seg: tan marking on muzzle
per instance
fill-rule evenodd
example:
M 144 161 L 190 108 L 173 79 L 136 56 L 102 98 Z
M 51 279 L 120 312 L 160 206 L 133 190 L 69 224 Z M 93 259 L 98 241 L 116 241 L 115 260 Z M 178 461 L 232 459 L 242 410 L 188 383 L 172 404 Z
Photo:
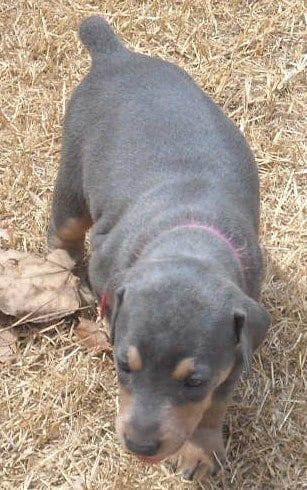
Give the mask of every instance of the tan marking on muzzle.
M 190 357 L 189 357 L 180 361 L 175 368 L 172 374 L 173 378 L 174 378 L 180 381 L 184 380 L 187 377 L 194 371 L 195 367 L 194 358 Z
M 77 218 L 70 218 L 57 230 L 57 234 L 59 238 L 65 242 L 70 242 L 74 243 L 84 239 L 85 234 L 88 229 L 92 226 L 92 219 L 88 216 Z
M 230 374 L 233 369 L 234 365 L 232 363 L 230 366 L 219 372 L 214 381 L 214 388 L 216 388 L 226 381 Z
M 211 387 L 210 391 L 204 399 L 199 402 L 188 402 L 182 406 L 173 406 L 168 409 L 167 419 L 161 427 L 163 440 L 171 439 L 183 431 L 186 433 L 186 438 L 189 438 L 201 421 L 206 411 L 209 410 L 212 403 L 212 399 L 214 391 L 217 387 L 225 381 L 233 369 L 233 365 L 230 365 L 229 367 L 219 372 L 217 376 L 211 381 Z
M 205 399 L 199 402 L 189 402 L 182 406 L 173 406 L 170 411 L 170 417 L 173 423 L 171 424 L 177 426 L 181 429 L 183 426 L 185 429 L 185 431 L 188 435 L 192 433 L 202 418 L 204 412 L 210 407 L 212 399 L 212 393 L 209 393 L 205 398 Z
M 119 388 L 120 406 L 116 421 L 116 427 L 119 437 L 123 441 L 125 434 L 130 435 L 129 427 L 129 423 L 132 415 L 133 406 L 134 402 L 132 394 L 122 385 L 120 383 Z
M 121 384 L 119 384 L 119 389 L 120 397 L 122 405 L 128 406 L 126 405 L 129 405 L 129 407 L 132 403 L 132 399 L 133 399 L 132 395 L 128 389 L 126 388 Z
M 142 369 L 143 365 L 141 356 L 139 351 L 136 346 L 130 345 L 128 348 L 128 362 L 129 366 L 132 371 L 138 371 Z

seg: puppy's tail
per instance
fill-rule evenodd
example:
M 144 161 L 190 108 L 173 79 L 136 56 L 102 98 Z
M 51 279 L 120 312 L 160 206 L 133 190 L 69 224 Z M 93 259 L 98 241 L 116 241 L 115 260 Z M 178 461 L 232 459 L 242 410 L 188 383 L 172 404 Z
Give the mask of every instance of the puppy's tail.
M 105 19 L 99 16 L 91 16 L 82 21 L 79 30 L 79 35 L 81 40 L 90 53 L 92 57 L 94 57 L 99 54 L 106 55 L 110 55 L 121 50 L 126 50 L 122 43 Z

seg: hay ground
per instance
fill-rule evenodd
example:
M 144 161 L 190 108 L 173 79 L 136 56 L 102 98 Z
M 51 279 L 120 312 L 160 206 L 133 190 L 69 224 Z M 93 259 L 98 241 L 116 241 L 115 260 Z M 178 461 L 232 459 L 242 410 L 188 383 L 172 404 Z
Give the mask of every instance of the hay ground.
M 0 489 L 134 489 L 176 489 L 195 488 L 218 489 L 307 489 L 305 400 L 306 392 L 306 317 L 304 313 L 306 290 L 306 255 L 304 251 L 304 187 L 306 180 L 304 137 L 306 106 L 306 60 L 303 56 L 303 36 L 306 31 L 303 0 L 177 0 L 116 0 L 112 1 L 84 0 L 1 0 L 1 99 L 0 204 L 1 226 L 12 228 L 13 238 L 5 246 L 43 254 L 45 250 L 45 235 L 52 188 L 59 157 L 63 112 L 68 95 L 88 69 L 89 58 L 77 39 L 77 24 L 87 15 L 97 13 L 107 15 L 129 45 L 138 51 L 173 60 L 188 71 L 214 98 L 245 132 L 256 154 L 260 172 L 262 192 L 262 237 L 269 259 L 263 299 L 273 315 L 273 325 L 264 346 L 256 356 L 251 377 L 242 379 L 228 414 L 229 437 L 229 463 L 220 475 L 204 484 L 185 482 L 162 467 L 148 467 L 138 463 L 120 449 L 114 433 L 114 418 L 117 400 L 115 373 L 110 359 L 92 358 L 80 348 L 72 332 L 74 318 L 49 326 L 42 332 L 30 332 L 20 341 L 17 362 L 0 366 Z

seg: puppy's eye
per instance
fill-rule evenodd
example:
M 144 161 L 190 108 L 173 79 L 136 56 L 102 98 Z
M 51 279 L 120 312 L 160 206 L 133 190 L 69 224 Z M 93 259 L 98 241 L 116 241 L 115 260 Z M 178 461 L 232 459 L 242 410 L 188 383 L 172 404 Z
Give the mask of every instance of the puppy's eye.
M 123 372 L 126 373 L 130 373 L 131 370 L 129 364 L 127 362 L 120 360 L 118 360 L 117 363 L 118 369 Z
M 190 376 L 186 378 L 184 382 L 187 387 L 198 387 L 205 384 L 205 380 L 203 378 L 195 376 Z

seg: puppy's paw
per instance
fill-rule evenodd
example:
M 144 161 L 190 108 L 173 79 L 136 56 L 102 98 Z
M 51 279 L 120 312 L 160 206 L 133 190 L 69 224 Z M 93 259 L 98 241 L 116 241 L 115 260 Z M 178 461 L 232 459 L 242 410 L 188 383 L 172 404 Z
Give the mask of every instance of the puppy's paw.
M 185 480 L 191 480 L 194 478 L 201 479 L 209 475 L 216 474 L 225 460 L 225 453 L 224 448 L 219 447 L 210 449 L 197 445 L 193 442 L 189 441 L 183 447 L 174 457 L 169 460 L 169 463 L 173 471 L 180 472 Z

